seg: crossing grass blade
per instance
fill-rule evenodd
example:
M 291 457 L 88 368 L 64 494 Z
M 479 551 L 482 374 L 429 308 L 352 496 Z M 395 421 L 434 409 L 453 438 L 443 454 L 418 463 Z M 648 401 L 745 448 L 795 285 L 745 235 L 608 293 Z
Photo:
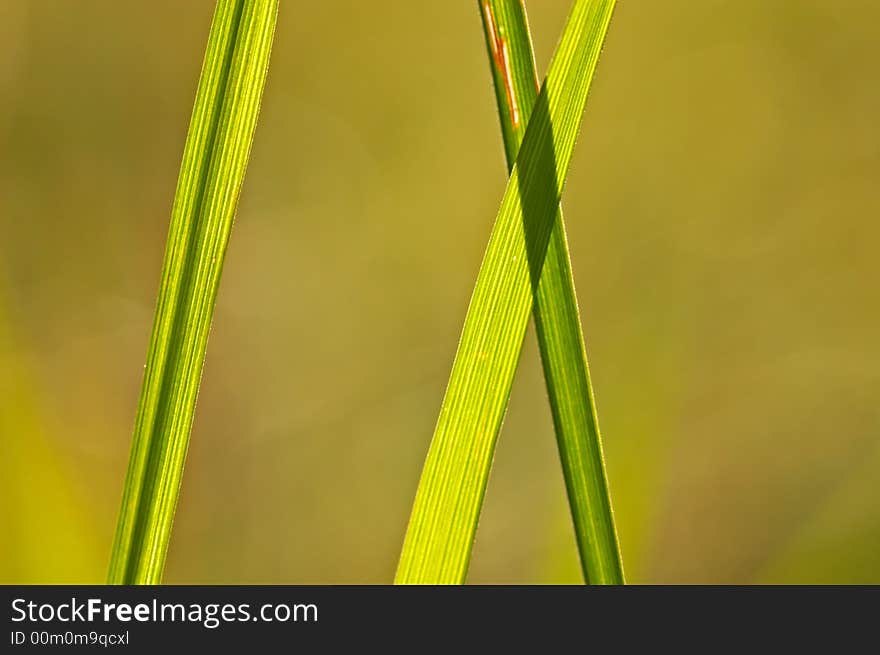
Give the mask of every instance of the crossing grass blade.
M 448 385 L 414 502 L 395 581 L 404 584 L 459 584 L 465 581 L 475 531 L 491 465 L 496 440 L 503 419 L 532 304 L 532 281 L 537 286 L 592 78 L 614 6 L 614 0 L 575 0 L 535 105 L 507 185 L 470 302 Z
M 555 218 L 540 279 L 535 293 L 533 313 L 547 388 L 584 578 L 590 584 L 623 584 L 624 578 L 605 471 L 599 428 L 580 320 L 561 206 Z M 538 81 L 526 12 L 522 0 L 478 0 L 489 54 L 508 167 L 512 168 L 537 97 Z
M 211 321 L 228 240 L 245 171 L 265 83 L 279 0 L 218 0 L 213 18 L 174 200 L 156 312 L 144 376 L 120 514 L 111 559 L 108 581 L 112 584 L 154 584 L 161 581 L 182 476 Z

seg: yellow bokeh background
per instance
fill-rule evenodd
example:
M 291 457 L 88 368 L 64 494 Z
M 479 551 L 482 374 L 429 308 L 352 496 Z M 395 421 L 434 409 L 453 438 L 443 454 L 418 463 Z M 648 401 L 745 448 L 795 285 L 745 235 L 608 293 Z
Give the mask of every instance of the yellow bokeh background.
M 880 83 L 880 4 L 863 0 L 620 1 L 599 66 L 563 199 L 627 578 L 644 583 L 880 582 L 880 341 L 880 222 Z M 282 2 L 269 81 L 222 281 L 165 579 L 170 583 L 390 583 L 476 271 L 507 180 L 491 82 L 476 2 Z M 213 2 L 0 1 L 0 583 L 103 581 L 119 503 L 177 173 Z M 530 330 L 497 451 L 468 578 L 477 583 L 580 582 L 577 558 L 534 337 Z M 529 0 L 539 70 L 545 69 L 566 16 L 566 0 Z

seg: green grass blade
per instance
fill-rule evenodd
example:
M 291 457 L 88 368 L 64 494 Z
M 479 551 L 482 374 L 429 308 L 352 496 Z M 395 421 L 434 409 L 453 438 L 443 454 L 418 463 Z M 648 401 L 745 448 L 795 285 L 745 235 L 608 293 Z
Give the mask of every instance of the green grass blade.
M 599 428 L 577 303 L 563 218 L 560 207 L 553 226 L 539 283 L 535 294 L 533 312 L 550 403 L 583 572 L 586 582 L 594 584 L 623 584 L 623 574 L 604 465 Z M 522 0 L 479 0 L 494 83 L 508 167 L 512 168 L 536 100 L 538 82 L 526 13 Z
M 416 496 L 396 576 L 396 583 L 459 584 L 465 580 L 474 536 L 496 442 L 507 403 L 532 304 L 531 280 L 538 281 L 592 78 L 615 0 L 575 0 L 535 106 L 508 182 L 471 299 L 449 381 Z
M 108 581 L 113 584 L 156 584 L 161 578 L 182 476 L 211 321 L 225 253 L 250 150 L 265 81 L 278 8 L 278 0 L 219 0 L 214 14 L 176 190 L 153 329 L 147 359 L 120 514 L 111 559 Z

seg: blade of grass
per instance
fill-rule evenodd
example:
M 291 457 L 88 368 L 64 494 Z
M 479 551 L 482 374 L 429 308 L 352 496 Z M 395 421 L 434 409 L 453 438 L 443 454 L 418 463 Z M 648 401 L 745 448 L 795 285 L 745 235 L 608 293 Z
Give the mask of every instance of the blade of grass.
M 560 206 L 553 226 L 540 279 L 534 298 L 533 313 L 547 388 L 584 578 L 590 584 L 623 584 L 623 572 L 605 471 L 599 427 L 581 326 L 564 223 Z M 478 0 L 489 54 L 508 167 L 512 168 L 537 97 L 538 81 L 526 13 L 522 0 Z
M 615 0 L 575 0 L 535 106 L 507 185 L 471 299 L 449 381 L 416 496 L 395 579 L 396 583 L 457 584 L 464 582 L 497 437 L 503 418 L 532 305 L 533 293 L 530 281 L 538 282 L 544 258 L 592 78 Z
M 111 584 L 155 584 L 161 580 L 175 512 L 217 290 L 240 189 L 245 172 L 266 77 L 279 0 L 217 0 L 175 194 L 158 299 L 108 579 Z

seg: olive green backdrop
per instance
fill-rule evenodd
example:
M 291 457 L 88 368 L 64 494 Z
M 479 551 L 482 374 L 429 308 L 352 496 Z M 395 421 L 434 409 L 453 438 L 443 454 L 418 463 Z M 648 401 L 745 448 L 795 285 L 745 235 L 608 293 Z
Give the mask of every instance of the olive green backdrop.
M 870 1 L 769 0 L 621 0 L 611 28 L 563 199 L 626 571 L 631 582 L 880 582 L 880 293 L 878 176 L 880 172 L 880 5 Z M 224 272 L 166 576 L 170 583 L 351 583 L 390 582 L 475 275 L 505 183 L 505 165 L 476 2 L 302 2 L 283 0 L 263 110 Z M 100 582 L 105 574 L 125 468 L 177 172 L 213 3 L 1 0 L 0 22 L 0 582 Z M 534 337 L 529 335 L 501 437 L 471 564 L 471 582 L 579 582 L 575 548 Z M 544 71 L 568 9 L 564 0 L 530 0 L 539 69 Z

